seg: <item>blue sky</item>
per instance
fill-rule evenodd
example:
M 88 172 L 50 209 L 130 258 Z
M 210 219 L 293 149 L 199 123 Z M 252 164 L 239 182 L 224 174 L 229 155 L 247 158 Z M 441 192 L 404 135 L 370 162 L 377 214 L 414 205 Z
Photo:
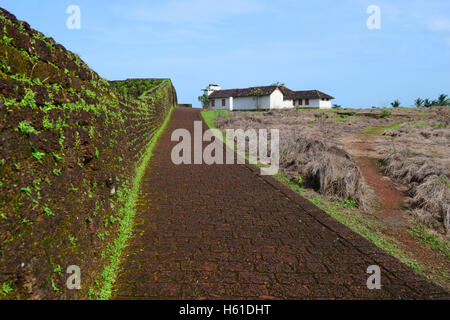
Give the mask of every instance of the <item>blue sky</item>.
M 197 97 L 208 83 L 218 83 L 224 88 L 245 87 L 270 84 L 278 80 L 293 90 L 318 89 L 336 97 L 335 103 L 351 107 L 387 106 L 397 98 L 406 106 L 412 105 L 415 97 L 435 98 L 441 93 L 450 94 L 450 0 L 399 0 L 393 1 L 369 0 L 337 0 L 309 1 L 287 0 L 276 1 L 250 0 L 178 0 L 156 1 L 128 0 L 1 0 L 0 5 L 76 53 L 90 66 L 102 76 L 110 80 L 138 77 L 169 77 L 173 80 L 181 103 L 193 103 L 198 106 Z M 72 4 L 81 6 L 81 30 L 68 30 L 66 8 Z M 370 4 L 381 7 L 381 30 L 370 30 L 365 26 L 369 15 L 365 11 Z

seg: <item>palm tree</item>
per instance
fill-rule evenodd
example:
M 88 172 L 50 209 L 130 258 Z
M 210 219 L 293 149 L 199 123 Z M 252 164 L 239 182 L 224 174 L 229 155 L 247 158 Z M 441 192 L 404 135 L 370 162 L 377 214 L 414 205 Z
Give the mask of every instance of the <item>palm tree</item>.
M 418 109 L 419 108 L 423 107 L 424 102 L 421 98 L 417 98 L 415 101 L 415 105 Z
M 425 99 L 423 103 L 425 108 L 430 108 L 432 105 L 433 104 L 429 99 Z
M 395 100 L 395 101 L 391 103 L 391 105 L 393 108 L 397 108 L 400 107 L 400 103 L 401 104 L 399 100 Z
M 440 96 L 439 94 L 438 100 L 438 102 L 437 100 L 439 106 L 443 106 L 447 105 L 448 102 L 447 99 L 448 96 L 445 94 L 441 94 Z

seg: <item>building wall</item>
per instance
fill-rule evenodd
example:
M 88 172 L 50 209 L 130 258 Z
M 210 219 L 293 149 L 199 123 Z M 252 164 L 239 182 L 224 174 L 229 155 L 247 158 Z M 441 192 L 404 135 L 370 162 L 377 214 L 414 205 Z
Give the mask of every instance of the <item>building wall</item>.
M 302 106 L 297 99 L 294 106 L 294 100 L 284 100 L 282 92 L 277 88 L 270 96 L 254 97 L 247 97 L 225 98 L 225 106 L 222 106 L 222 99 L 215 99 L 215 108 L 210 105 L 211 109 L 218 110 L 258 110 L 281 109 L 303 108 L 320 109 L 332 109 L 332 102 L 319 99 L 309 99 L 309 105 L 305 105 L 305 98 L 302 102 Z
M 219 86 L 211 86 L 211 85 L 207 87 L 204 91 L 206 92 L 208 96 L 215 91 L 220 91 L 221 89 L 221 87 Z
M 215 105 L 213 108 L 211 105 L 211 101 L 210 104 L 211 109 L 218 110 L 230 110 L 230 100 L 229 98 L 225 98 L 225 105 L 223 108 L 222 103 L 222 99 L 214 99 L 215 101 Z
M 320 99 L 310 99 L 309 102 L 309 106 L 305 106 L 303 107 L 315 108 L 319 109 L 320 107 Z
M 270 96 L 263 96 L 258 98 L 256 97 L 235 97 L 233 100 L 233 110 L 266 110 L 270 109 L 271 101 Z
M 318 103 L 320 103 L 320 109 L 330 109 L 332 108 L 332 104 L 331 100 L 329 101 L 322 101 L 322 100 Z
M 303 98 L 301 106 L 299 103 L 299 101 L 298 98 L 295 102 L 295 107 L 297 108 L 314 109 L 318 109 L 321 107 L 320 100 L 321 99 L 309 99 L 309 103 L 310 104 L 306 105 L 306 99 L 304 99 Z
M 270 99 L 270 109 L 286 109 L 293 108 L 293 101 L 291 100 L 284 100 L 284 97 L 282 93 L 279 89 L 277 89 L 271 94 Z

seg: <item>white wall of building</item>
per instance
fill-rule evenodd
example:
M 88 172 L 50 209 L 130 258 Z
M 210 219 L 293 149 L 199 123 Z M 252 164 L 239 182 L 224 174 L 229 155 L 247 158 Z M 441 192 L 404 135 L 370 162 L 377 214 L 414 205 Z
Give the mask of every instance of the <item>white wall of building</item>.
M 213 85 L 209 85 L 204 91 L 206 92 L 208 96 L 215 91 L 219 91 L 222 90 L 220 86 Z
M 215 110 L 230 110 L 230 99 L 228 98 L 224 98 L 225 102 L 225 106 L 222 106 L 222 100 L 224 99 L 211 99 L 210 103 L 210 107 Z M 212 100 L 216 101 L 215 102 L 215 106 L 213 108 L 212 105 Z
M 331 102 L 329 101 L 323 101 L 320 99 L 309 99 L 308 105 L 307 103 L 307 99 L 302 99 L 301 104 L 298 98 L 295 102 L 295 106 L 296 108 L 300 108 L 323 109 L 327 109 L 331 108 Z
M 210 107 L 215 110 L 231 110 L 229 111 L 238 110 L 258 110 L 281 109 L 303 108 L 320 109 L 332 109 L 332 104 L 331 100 L 327 101 L 324 99 L 310 99 L 308 106 L 305 99 L 302 100 L 302 104 L 299 104 L 299 99 L 295 100 L 295 106 L 293 100 L 285 100 L 282 92 L 277 88 L 270 96 L 254 97 L 253 96 L 247 97 L 233 97 L 222 99 L 214 99 L 215 103 L 214 108 L 210 102 Z M 222 106 L 222 100 L 225 100 L 225 106 Z
M 319 105 L 320 103 L 320 109 L 332 109 L 332 105 L 331 100 L 328 101 L 320 100 Z
M 310 99 L 309 102 L 309 106 L 304 105 L 306 106 L 303 107 L 311 108 L 315 108 L 319 109 L 320 107 L 320 99 Z M 305 100 L 304 103 L 305 105 Z
M 278 89 L 277 89 L 271 94 L 270 99 L 270 109 L 284 109 L 293 108 L 293 101 L 291 100 L 284 100 L 284 97 L 282 92 Z
M 265 110 L 270 109 L 270 96 L 263 96 L 261 97 L 237 97 L 233 98 L 233 110 Z

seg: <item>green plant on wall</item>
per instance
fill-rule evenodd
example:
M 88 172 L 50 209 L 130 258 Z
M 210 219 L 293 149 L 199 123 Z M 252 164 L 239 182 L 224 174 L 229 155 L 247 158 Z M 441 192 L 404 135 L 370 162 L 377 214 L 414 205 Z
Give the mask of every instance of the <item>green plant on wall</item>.
M 5 296 L 14 290 L 13 289 L 12 281 L 7 281 L 9 282 L 4 282 L 1 287 L 1 295 L 4 296 Z
M 42 162 L 43 157 L 46 155 L 45 153 L 40 151 L 36 149 L 34 149 L 34 151 L 32 153 L 32 157 L 36 160 L 40 162 Z
M 25 121 L 21 121 L 18 126 L 18 131 L 23 134 L 26 135 L 28 135 L 32 133 L 34 134 L 38 134 L 39 132 L 29 123 L 31 122 Z
M 34 91 L 33 91 L 30 89 L 26 89 L 26 92 L 24 98 L 20 101 L 19 106 L 20 107 L 25 107 L 36 108 L 35 95 Z
M 123 228 L 129 231 L 132 225 L 133 204 L 137 198 L 138 182 L 145 167 L 141 162 L 150 158 L 147 149 L 164 121 L 172 105 L 176 103 L 176 93 L 169 79 L 139 79 L 116 82 L 112 84 L 101 78 L 76 56 L 56 45 L 54 41 L 38 32 L 31 32 L 20 23 L 21 33 L 24 37 L 28 34 L 32 48 L 29 52 L 3 42 L 5 50 L 0 52 L 0 78 L 19 84 L 2 92 L 1 103 L 5 116 L 14 127 L 4 128 L 12 138 L 7 155 L 12 154 L 5 166 L 1 165 L 0 170 L 4 170 L 0 184 L 1 190 L 10 192 L 13 201 L 0 203 L 0 234 L 4 234 L 6 230 L 20 230 L 20 234 L 9 237 L 10 248 L 27 247 L 23 241 L 33 241 L 33 250 L 43 252 L 45 247 L 49 248 L 48 256 L 36 256 L 36 263 L 49 270 L 53 270 L 42 287 L 42 297 L 50 299 L 63 299 L 67 291 L 60 278 L 61 268 L 52 260 L 66 255 L 65 250 L 90 257 L 102 255 L 114 268 L 105 270 L 114 272 L 120 260 L 120 251 L 125 244 L 128 234 L 119 231 Z M 105 241 L 95 247 L 86 247 L 82 228 L 77 228 L 76 216 L 81 210 L 89 212 L 89 203 L 96 206 L 81 224 L 88 223 L 94 228 L 93 234 L 101 234 Z M 81 298 L 87 298 L 88 286 L 95 287 L 89 293 L 105 293 L 103 279 L 87 279 L 86 290 L 79 293 Z M 115 195 L 102 191 L 105 182 L 97 180 L 96 173 L 114 175 Z M 86 259 L 80 262 L 87 273 L 99 275 L 106 264 L 95 264 Z M 44 238 L 39 238 L 36 228 L 40 219 L 54 223 L 55 228 L 47 228 Z M 35 54 L 37 46 L 46 46 L 51 61 L 44 60 Z M 6 282 L 0 284 L 0 295 L 9 294 L 15 288 Z M 64 249 L 53 246 L 46 247 L 50 238 L 65 241 Z M 4 263 L 4 257 L 14 254 L 1 246 L 0 265 Z M 20 25 L 4 17 L 2 24 Z M 23 290 L 17 290 L 17 298 L 26 298 Z M 76 210 L 65 211 L 68 203 L 73 204 Z M 39 220 L 32 216 L 24 216 L 31 210 L 36 214 Z M 13 38 L 7 42 L 15 45 Z M 121 92 L 125 92 L 127 97 L 122 97 Z M 65 214 L 59 218 L 60 212 Z M 58 261 L 63 266 L 64 261 Z

